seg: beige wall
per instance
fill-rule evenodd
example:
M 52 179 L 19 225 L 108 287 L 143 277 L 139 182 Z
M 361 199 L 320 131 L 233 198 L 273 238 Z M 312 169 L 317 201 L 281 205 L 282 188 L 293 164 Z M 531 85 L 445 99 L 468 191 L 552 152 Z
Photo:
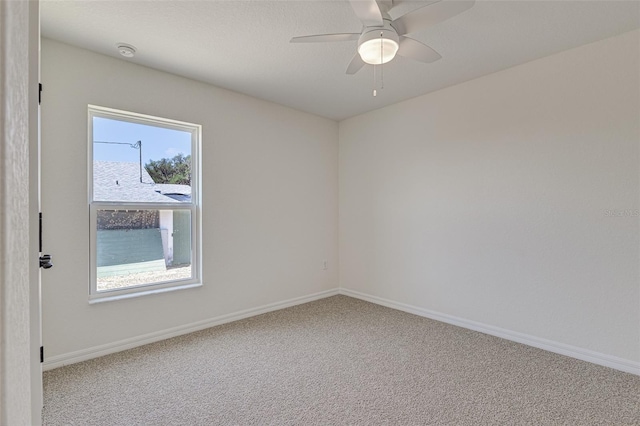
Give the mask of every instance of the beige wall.
M 80 352 L 240 311 L 336 288 L 338 284 L 337 268 L 338 126 L 336 122 L 172 75 L 44 39 L 42 50 L 42 78 L 45 90 L 42 108 L 42 156 L 44 232 L 44 249 L 53 255 L 55 267 L 43 273 L 43 334 L 47 358 Z M 92 104 L 195 123 L 202 125 L 203 287 L 92 305 L 88 303 L 89 228 L 87 194 L 87 104 Z M 329 270 L 322 270 L 323 259 L 329 260 Z
M 344 288 L 471 321 L 631 361 L 640 362 L 639 192 L 640 90 L 640 32 L 635 31 L 535 61 L 340 122 L 340 282 Z
M 292 298 L 338 287 L 338 175 L 339 181 L 340 283 L 341 287 L 462 319 L 637 363 L 640 359 L 639 218 L 639 196 L 640 32 L 636 31 L 548 57 L 340 122 L 327 120 L 217 88 L 47 40 L 43 44 L 43 178 L 46 250 L 55 256 L 55 267 L 47 272 L 44 284 L 44 340 L 48 356 L 61 356 Z M 88 103 L 203 124 L 203 240 L 204 288 L 93 305 L 87 304 L 88 226 L 86 159 L 87 153 L 86 107 Z M 329 260 L 329 271 L 322 271 L 322 259 Z

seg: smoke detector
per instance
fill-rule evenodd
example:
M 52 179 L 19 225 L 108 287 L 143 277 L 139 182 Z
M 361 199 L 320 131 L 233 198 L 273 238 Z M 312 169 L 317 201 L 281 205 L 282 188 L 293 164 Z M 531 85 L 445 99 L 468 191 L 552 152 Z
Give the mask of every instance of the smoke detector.
M 135 56 L 136 51 L 135 47 L 131 45 L 123 43 L 119 43 L 116 45 L 118 50 L 121 55 L 127 58 L 131 58 Z

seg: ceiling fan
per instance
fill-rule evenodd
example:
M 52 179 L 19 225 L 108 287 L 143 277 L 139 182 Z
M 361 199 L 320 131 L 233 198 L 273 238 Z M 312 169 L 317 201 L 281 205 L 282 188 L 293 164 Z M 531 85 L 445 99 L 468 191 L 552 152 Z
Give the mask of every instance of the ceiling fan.
M 290 43 L 357 41 L 357 51 L 346 70 L 346 74 L 355 74 L 366 64 L 383 64 L 392 60 L 396 54 L 405 57 L 426 63 L 431 63 L 441 58 L 440 54 L 428 46 L 405 35 L 419 31 L 448 19 L 469 9 L 474 5 L 475 0 L 437 0 L 425 1 L 424 5 L 393 20 L 389 16 L 389 11 L 404 0 L 349 0 L 356 15 L 362 22 L 363 28 L 360 33 L 341 33 L 303 36 L 291 38 Z

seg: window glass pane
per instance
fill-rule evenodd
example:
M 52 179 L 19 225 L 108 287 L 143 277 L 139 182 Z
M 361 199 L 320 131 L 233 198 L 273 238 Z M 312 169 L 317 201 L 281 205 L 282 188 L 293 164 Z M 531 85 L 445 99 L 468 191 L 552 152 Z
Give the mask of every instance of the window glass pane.
M 165 282 L 192 279 L 191 229 L 192 223 L 191 210 L 111 210 L 97 210 L 96 249 L 96 263 L 97 291 L 106 291 Z
M 192 134 L 186 131 L 136 123 L 109 118 L 94 116 L 92 120 L 93 130 L 93 201 L 180 203 L 191 203 Z

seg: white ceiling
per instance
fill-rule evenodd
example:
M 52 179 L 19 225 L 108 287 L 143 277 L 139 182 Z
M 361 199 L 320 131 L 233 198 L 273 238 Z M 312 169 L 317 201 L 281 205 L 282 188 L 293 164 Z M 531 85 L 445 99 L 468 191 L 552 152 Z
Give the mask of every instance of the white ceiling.
M 269 0 L 199 1 L 66 1 L 44 0 L 41 4 L 42 36 L 119 58 L 115 45 L 119 42 L 132 43 L 138 50 L 136 56 L 128 61 L 173 73 L 333 119 L 339 120 L 475 78 L 574 47 L 640 28 L 640 1 L 574 1 L 566 0 L 498 1 L 478 0 L 473 8 L 453 18 L 411 36 L 429 45 L 444 57 L 431 65 L 398 57 L 384 67 L 384 88 L 373 98 L 373 66 L 367 66 L 355 75 L 346 75 L 345 70 L 356 49 L 356 42 L 297 44 L 288 43 L 292 36 L 339 32 L 360 32 L 361 24 L 346 0 L 316 1 Z M 422 5 L 420 1 L 405 2 L 392 12 L 392 17 Z

